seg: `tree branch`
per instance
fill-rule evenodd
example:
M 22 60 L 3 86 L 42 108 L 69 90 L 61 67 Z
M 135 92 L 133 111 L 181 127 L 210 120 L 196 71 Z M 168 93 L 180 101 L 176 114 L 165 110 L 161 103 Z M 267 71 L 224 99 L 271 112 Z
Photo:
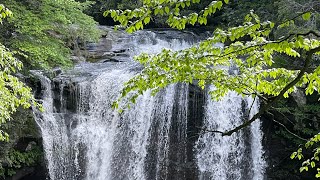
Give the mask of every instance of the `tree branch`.
M 264 46 L 268 44 L 276 43 L 280 43 L 286 40 L 287 40 L 293 36 L 306 36 L 311 34 L 319 38 L 320 38 L 320 34 L 315 31 L 311 30 L 306 33 L 298 33 L 290 34 L 284 38 L 280 39 L 276 41 L 270 41 L 259 44 L 257 44 L 245 47 L 241 49 L 236 50 L 222 55 L 218 55 L 210 54 L 205 55 L 198 58 L 199 59 L 207 57 L 214 57 L 221 58 L 226 57 L 231 54 L 236 54 L 242 51 L 245 51 L 250 49 L 251 48 L 255 49 L 256 48 L 260 48 L 258 47 Z
M 312 49 L 306 53 L 307 55 L 304 66 L 300 71 L 296 78 L 284 87 L 278 95 L 262 107 L 257 114 L 254 115 L 251 119 L 236 127 L 235 128 L 228 131 L 222 133 L 222 136 L 229 136 L 243 128 L 248 126 L 256 120 L 266 111 L 274 104 L 283 97 L 284 94 L 297 83 L 298 83 L 301 78 L 302 78 L 304 74 L 307 70 L 311 62 L 313 54 L 319 51 L 320 51 L 320 45 L 319 47 Z
M 272 120 L 277 123 L 279 125 L 283 127 L 287 132 L 301 140 L 305 141 L 309 141 L 307 139 L 303 138 L 292 132 L 283 124 L 279 122 L 274 119 Z

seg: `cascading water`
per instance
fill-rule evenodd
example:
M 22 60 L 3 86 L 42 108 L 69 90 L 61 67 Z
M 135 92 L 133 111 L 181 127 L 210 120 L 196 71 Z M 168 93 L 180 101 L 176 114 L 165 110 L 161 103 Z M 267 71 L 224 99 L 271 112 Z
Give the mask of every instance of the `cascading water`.
M 109 55 L 115 52 L 124 52 L 128 54 L 113 55 L 119 62 L 106 62 L 102 59 L 99 63 L 81 63 L 71 71 L 59 75 L 52 80 L 50 80 L 40 72 L 33 72 L 39 78 L 42 87 L 41 100 L 46 112 L 35 112 L 36 120 L 42 132 L 44 148 L 47 161 L 48 173 L 51 180 L 126 180 L 173 179 L 177 180 L 194 179 L 249 179 L 258 180 L 263 179 L 264 166 L 263 153 L 261 142 L 262 135 L 259 122 L 254 123 L 250 128 L 230 137 L 221 138 L 216 135 L 208 133 L 197 135 L 199 127 L 194 127 L 202 124 L 205 128 L 224 130 L 242 122 L 244 115 L 243 111 L 253 104 L 250 116 L 258 110 L 258 103 L 249 98 L 243 99 L 233 93 L 229 94 L 223 101 L 217 102 L 210 101 L 207 96 L 205 112 L 205 117 L 203 123 L 201 110 L 204 102 L 200 97 L 201 91 L 195 91 L 193 85 L 178 84 L 171 85 L 154 96 L 149 92 L 145 92 L 130 109 L 120 114 L 111 107 L 113 101 L 117 99 L 124 82 L 134 76 L 139 68 L 136 63 L 131 61 L 132 56 L 142 52 L 159 53 L 163 47 L 177 50 L 187 48 L 198 39 L 195 35 L 166 31 L 156 33 L 148 31 L 143 31 L 134 35 L 116 34 L 109 33 L 108 37 L 114 42 L 110 51 L 103 53 Z M 189 41 L 185 40 L 188 36 Z
M 209 132 L 204 132 L 199 138 L 197 144 L 197 163 L 199 168 L 201 180 L 213 179 L 220 180 L 245 180 L 249 179 L 258 180 L 263 179 L 264 174 L 265 162 L 262 156 L 263 155 L 262 144 L 261 145 L 262 137 L 259 120 L 250 127 L 233 134 L 232 136 L 222 138 L 220 134 L 213 134 Z M 244 99 L 240 96 L 233 92 L 229 92 L 221 101 L 215 102 L 208 97 L 207 99 L 203 129 L 226 131 L 242 123 L 244 118 L 248 118 L 251 117 L 258 112 L 258 102 L 249 98 Z M 247 111 L 251 111 L 249 115 L 246 115 Z M 214 87 L 210 87 L 211 91 Z

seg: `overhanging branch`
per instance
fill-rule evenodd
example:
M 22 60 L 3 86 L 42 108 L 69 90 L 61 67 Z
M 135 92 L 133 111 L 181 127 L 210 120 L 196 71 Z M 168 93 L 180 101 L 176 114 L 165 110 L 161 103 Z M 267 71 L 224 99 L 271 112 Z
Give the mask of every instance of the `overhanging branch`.
M 319 47 L 312 49 L 311 50 L 307 52 L 307 56 L 306 58 L 304 67 L 302 68 L 296 78 L 284 87 L 278 95 L 262 107 L 257 114 L 256 114 L 249 120 L 231 130 L 221 133 L 223 137 L 224 136 L 229 136 L 245 127 L 249 126 L 249 125 L 255 121 L 266 111 L 274 105 L 277 101 L 281 99 L 285 93 L 297 83 L 298 83 L 301 78 L 302 78 L 304 74 L 307 70 L 311 62 L 313 54 L 319 51 L 320 51 L 320 45 Z
M 290 34 L 287 36 L 276 41 L 270 41 L 258 44 L 255 44 L 250 46 L 244 47 L 244 48 L 229 52 L 225 54 L 220 55 L 210 54 L 204 55 L 198 58 L 199 59 L 207 57 L 212 57 L 223 58 L 229 56 L 231 54 L 236 54 L 243 51 L 249 50 L 251 48 L 253 49 L 261 47 L 267 45 L 267 44 L 280 43 L 289 39 L 294 36 L 298 37 L 299 36 L 307 36 L 312 34 L 313 35 L 319 38 L 320 38 L 320 33 L 316 33 L 318 32 L 311 30 L 305 33 L 296 33 Z

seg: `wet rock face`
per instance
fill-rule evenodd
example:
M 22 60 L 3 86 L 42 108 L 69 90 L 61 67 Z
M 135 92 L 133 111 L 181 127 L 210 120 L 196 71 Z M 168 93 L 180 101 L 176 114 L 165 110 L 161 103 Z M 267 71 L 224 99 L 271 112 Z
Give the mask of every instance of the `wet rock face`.
M 306 105 L 307 101 L 307 98 L 304 92 L 304 90 L 298 89 L 296 89 L 296 91 L 292 93 L 292 96 L 298 107 L 302 107 L 302 106 Z
M 105 33 L 104 34 L 97 43 L 91 43 L 87 44 L 86 49 L 86 57 L 88 62 L 120 62 L 124 60 L 120 57 L 124 57 L 128 58 L 129 56 L 128 51 L 127 53 L 128 49 L 114 49 L 115 45 L 122 42 L 122 37 L 126 37 L 128 35 L 123 32 L 119 31 L 114 31 L 112 27 L 110 27 L 100 26 L 101 31 Z
M 122 31 L 114 31 L 113 27 L 100 26 L 99 28 L 105 33 L 100 40 L 96 43 L 90 43 L 86 45 L 86 51 L 82 52 L 83 56 L 72 56 L 72 60 L 77 64 L 83 62 L 85 57 L 88 62 L 96 62 L 100 63 L 109 62 L 125 62 L 129 60 L 131 55 L 133 51 L 136 51 L 133 46 L 132 42 L 132 36 L 134 40 L 134 41 L 142 46 L 146 45 L 147 46 L 150 44 L 155 45 L 159 43 L 159 41 L 166 42 L 178 41 L 190 43 L 198 42 L 201 38 L 202 40 L 210 34 L 202 30 L 198 35 L 191 31 L 176 31 L 165 29 L 159 29 L 151 30 L 147 32 L 135 32 L 129 39 L 129 35 Z M 134 38 L 139 36 L 141 38 Z M 162 49 L 159 47 L 158 51 Z

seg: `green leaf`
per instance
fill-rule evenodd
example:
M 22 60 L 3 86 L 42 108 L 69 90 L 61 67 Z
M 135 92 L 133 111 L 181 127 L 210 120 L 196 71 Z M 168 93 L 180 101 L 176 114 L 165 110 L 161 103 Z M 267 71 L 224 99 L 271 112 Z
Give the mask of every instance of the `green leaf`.
M 305 20 L 309 20 L 311 16 L 311 12 L 306 12 L 308 13 L 304 13 L 302 16 L 303 19 Z
M 111 16 L 112 18 L 116 17 L 117 14 L 116 11 L 111 11 Z
M 271 22 L 270 24 L 270 28 L 273 28 L 275 24 L 276 23 Z
M 297 153 L 298 152 L 293 152 L 290 157 L 292 159 L 294 159 L 296 157 Z
M 169 14 L 170 10 L 169 7 L 166 6 L 165 9 L 166 14 Z
M 185 3 L 183 2 L 181 2 L 181 7 L 184 8 L 185 8 Z
M 148 15 L 144 20 L 144 24 L 148 24 L 150 21 L 150 17 Z

